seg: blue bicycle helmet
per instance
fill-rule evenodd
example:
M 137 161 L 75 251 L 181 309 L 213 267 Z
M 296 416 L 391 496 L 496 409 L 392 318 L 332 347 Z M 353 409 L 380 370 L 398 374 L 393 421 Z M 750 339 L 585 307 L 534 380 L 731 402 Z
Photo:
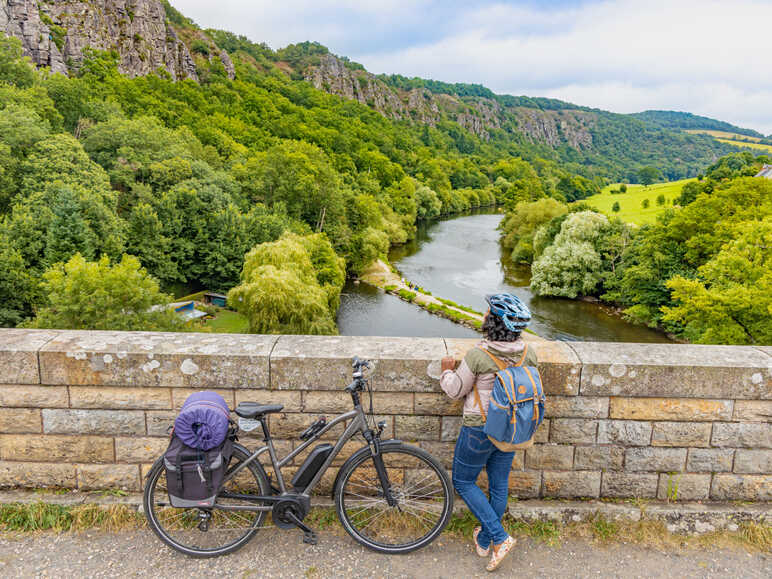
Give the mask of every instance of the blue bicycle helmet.
M 520 298 L 512 294 L 506 293 L 495 294 L 487 295 L 485 299 L 489 306 L 491 314 L 495 315 L 502 319 L 506 327 L 509 331 L 518 332 L 529 326 L 531 315 L 530 311 Z

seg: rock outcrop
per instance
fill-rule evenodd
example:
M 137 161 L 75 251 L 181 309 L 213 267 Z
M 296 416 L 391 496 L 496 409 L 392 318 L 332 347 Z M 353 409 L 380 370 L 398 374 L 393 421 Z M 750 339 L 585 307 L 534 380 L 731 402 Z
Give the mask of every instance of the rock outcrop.
M 325 54 L 319 58 L 319 63 L 303 71 L 304 77 L 318 89 L 346 98 L 355 100 L 374 109 L 386 117 L 398 120 L 407 119 L 434 127 L 443 118 L 454 121 L 483 140 L 489 140 L 491 131 L 506 127 L 515 128 L 529 140 L 555 147 L 566 144 L 577 149 L 592 147 L 591 128 L 595 121 L 595 113 L 577 110 L 556 111 L 533 108 L 505 106 L 495 99 L 482 97 L 460 97 L 450 94 L 434 93 L 424 88 L 417 88 L 407 91 L 398 90 L 374 75 L 360 68 L 351 66 L 343 60 L 331 54 Z
M 188 49 L 167 22 L 164 8 L 158 0 L 0 0 L 0 30 L 21 39 L 24 51 L 37 65 L 49 67 L 52 71 L 66 74 L 72 69 L 77 69 L 82 61 L 84 48 L 89 47 L 101 50 L 115 50 L 119 56 L 119 71 L 129 76 L 141 76 L 165 67 L 173 79 L 197 79 L 196 67 Z

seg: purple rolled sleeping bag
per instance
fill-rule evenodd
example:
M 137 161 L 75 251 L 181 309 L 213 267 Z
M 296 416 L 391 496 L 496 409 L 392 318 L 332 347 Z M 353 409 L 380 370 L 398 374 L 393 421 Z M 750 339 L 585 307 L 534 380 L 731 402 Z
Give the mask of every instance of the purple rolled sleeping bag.
M 226 438 L 229 426 L 229 407 L 221 395 L 211 391 L 202 391 L 191 394 L 186 400 L 174 424 L 174 433 L 188 446 L 205 451 L 209 450 L 221 444 Z

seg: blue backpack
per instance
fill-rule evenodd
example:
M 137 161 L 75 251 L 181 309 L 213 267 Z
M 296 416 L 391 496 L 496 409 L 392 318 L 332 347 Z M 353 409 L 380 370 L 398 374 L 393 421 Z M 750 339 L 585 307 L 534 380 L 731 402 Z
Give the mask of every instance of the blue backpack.
M 500 369 L 496 374 L 487 413 L 482 407 L 476 383 L 474 389 L 476 401 L 485 422 L 484 432 L 498 449 L 508 452 L 533 446 L 533 438 L 544 417 L 544 407 L 545 399 L 541 379 L 537 368 L 533 366 L 523 366 L 527 349 L 527 344 L 520 360 L 516 365 L 509 365 L 486 350 L 481 348 L 496 364 Z

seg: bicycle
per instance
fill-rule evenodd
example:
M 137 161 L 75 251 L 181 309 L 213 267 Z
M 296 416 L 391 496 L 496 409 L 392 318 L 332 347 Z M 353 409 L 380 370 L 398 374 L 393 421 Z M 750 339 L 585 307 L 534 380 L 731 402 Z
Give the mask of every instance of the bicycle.
M 265 445 L 252 452 L 237 442 L 222 485 L 212 508 L 172 508 L 166 490 L 163 457 L 159 458 L 148 473 L 143 496 L 144 512 L 151 527 L 163 542 L 181 552 L 194 557 L 212 557 L 234 552 L 252 539 L 270 511 L 274 525 L 282 529 L 299 528 L 304 532 L 304 542 L 316 544 L 316 533 L 302 522 L 311 509 L 311 494 L 345 444 L 357 434 L 362 434 L 367 445 L 354 452 L 338 470 L 332 494 L 337 515 L 345 530 L 358 542 L 375 551 L 392 554 L 406 553 L 428 545 L 443 531 L 452 513 L 454 496 L 449 476 L 439 461 L 424 450 L 394 439 L 380 440 L 386 422 L 370 427 L 359 394 L 367 389 L 370 400 L 369 416 L 373 417 L 372 388 L 363 371 L 372 367 L 372 362 L 353 358 L 353 380 L 345 389 L 351 396 L 354 408 L 328 422 L 321 417 L 299 436 L 304 442 L 282 459 L 278 459 L 266 420 L 267 415 L 282 411 L 283 405 L 261 405 L 254 402 L 242 402 L 236 409 L 240 430 L 247 432 L 262 426 Z M 337 424 L 351 420 L 335 444 L 321 444 L 311 452 L 288 486 L 280 470 Z M 277 484 L 272 483 L 258 457 L 267 451 Z

